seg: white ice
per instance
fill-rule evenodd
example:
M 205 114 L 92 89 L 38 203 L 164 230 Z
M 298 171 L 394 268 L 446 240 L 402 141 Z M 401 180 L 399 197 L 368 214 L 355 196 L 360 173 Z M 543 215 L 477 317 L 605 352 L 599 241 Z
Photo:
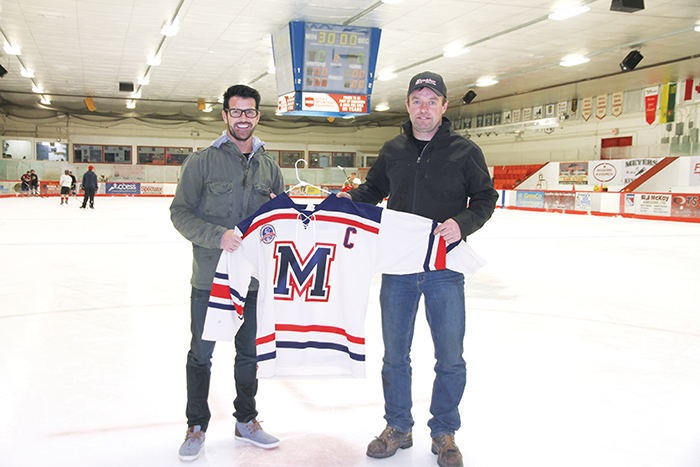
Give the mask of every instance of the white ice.
M 470 243 L 489 263 L 476 276 L 466 277 L 468 385 L 461 405 L 462 427 L 455 436 L 467 467 L 698 467 L 700 456 L 700 224 L 498 210 L 484 228 L 470 238 Z M 3 268 L 0 290 L 0 467 L 126 466 L 183 466 L 176 455 L 185 433 L 185 361 L 188 348 L 191 246 L 169 223 L 169 198 L 96 198 L 96 210 L 79 210 L 76 199 L 61 207 L 57 199 L 0 199 L 0 256 Z M 433 373 L 432 346 L 424 316 L 420 314 L 412 353 L 414 373 L 414 446 L 382 461 L 365 457 L 366 445 L 385 428 L 380 373 L 382 349 L 379 321 L 379 275 L 374 279 L 367 316 L 368 378 L 361 380 L 261 380 L 257 402 L 264 429 L 282 439 L 280 448 L 268 451 L 233 441 L 233 344 L 219 344 L 215 352 L 210 400 L 213 414 L 203 455 L 193 466 L 374 467 L 437 466 L 426 425 Z

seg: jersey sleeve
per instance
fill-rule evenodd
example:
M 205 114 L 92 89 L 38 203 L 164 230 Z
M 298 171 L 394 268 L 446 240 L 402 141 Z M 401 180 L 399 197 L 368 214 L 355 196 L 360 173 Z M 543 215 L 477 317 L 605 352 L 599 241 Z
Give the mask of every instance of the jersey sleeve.
M 244 244 L 233 252 L 222 251 L 217 267 L 211 290 L 202 337 L 203 340 L 216 341 L 231 341 L 234 337 L 243 323 L 243 311 L 250 281 L 254 271 L 254 267 L 243 252 Z M 240 235 L 240 231 L 235 232 Z
M 464 240 L 454 244 L 447 245 L 441 236 L 432 234 L 439 224 L 435 221 L 413 214 L 384 209 L 382 215 L 381 226 L 378 239 L 377 258 L 375 265 L 375 272 L 394 274 L 410 274 L 444 269 L 448 269 L 467 274 L 473 274 L 486 263 Z

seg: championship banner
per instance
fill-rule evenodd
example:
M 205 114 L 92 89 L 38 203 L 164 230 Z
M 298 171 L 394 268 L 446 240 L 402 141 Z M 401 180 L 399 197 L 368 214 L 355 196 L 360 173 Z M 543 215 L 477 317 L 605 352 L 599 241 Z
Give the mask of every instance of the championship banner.
M 675 109 L 677 89 L 677 83 L 672 83 L 668 85 L 669 92 L 668 93 L 668 99 L 666 119 L 667 122 L 675 122 Z
M 593 98 L 591 97 L 587 97 L 582 99 L 581 108 L 581 116 L 585 119 L 583 120 L 588 121 L 592 114 L 593 102 Z
M 612 102 L 611 103 L 611 114 L 616 117 L 618 117 L 621 115 L 623 106 L 624 92 L 616 92 L 611 95 Z
M 557 103 L 557 115 L 560 116 L 567 114 L 568 104 L 567 100 L 562 102 Z
M 645 105 L 646 121 L 649 125 L 653 124 L 656 118 L 656 110 L 658 102 L 658 86 L 653 87 L 645 88 L 644 92 L 645 100 Z
M 606 116 L 607 112 L 607 94 L 603 94 L 605 95 L 600 95 L 596 97 L 596 116 L 598 119 L 602 119 Z
M 525 121 L 530 121 L 532 118 L 532 108 L 526 108 L 522 110 L 522 120 Z
M 660 99 L 659 114 L 659 123 L 667 123 L 668 114 L 670 103 L 670 84 L 666 84 L 662 86 L 662 90 Z M 674 105 L 675 103 L 675 92 L 674 94 Z M 671 123 L 674 120 L 670 120 Z
M 512 111 L 504 111 L 502 120 L 503 124 L 508 124 L 512 122 Z
M 521 110 L 519 109 L 512 111 L 512 121 L 513 123 L 517 123 L 521 121 Z

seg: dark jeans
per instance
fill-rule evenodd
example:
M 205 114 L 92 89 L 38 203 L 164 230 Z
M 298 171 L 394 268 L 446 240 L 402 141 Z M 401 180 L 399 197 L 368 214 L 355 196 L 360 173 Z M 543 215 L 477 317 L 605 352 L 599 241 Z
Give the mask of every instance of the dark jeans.
M 211 415 L 207 401 L 211 376 L 211 359 L 216 342 L 201 339 L 205 320 L 210 291 L 192 288 L 191 301 L 191 325 L 192 337 L 190 350 L 187 359 L 187 393 L 188 397 L 186 412 L 189 426 L 200 425 L 203 432 L 207 430 Z M 235 338 L 235 352 L 234 373 L 236 389 L 236 396 L 234 402 L 234 416 L 239 422 L 247 423 L 258 415 L 255 404 L 255 397 L 258 385 L 257 376 L 257 360 L 255 340 L 256 336 L 256 316 L 257 290 L 248 292 L 244 309 L 244 321 Z
M 89 203 L 90 207 L 94 207 L 94 198 L 96 190 L 97 189 L 89 188 L 84 188 L 84 197 L 82 207 L 86 207 L 89 199 Z
M 411 413 L 412 403 L 411 387 L 412 377 L 410 353 L 420 296 L 423 295 L 426 315 L 434 343 L 435 375 L 430 410 L 432 417 L 428 423 L 432 437 L 452 434 L 459 429 L 461 421 L 458 409 L 466 384 L 466 366 L 463 356 L 463 344 L 465 333 L 465 314 L 464 275 L 450 270 L 440 270 L 414 274 L 402 275 L 383 274 L 380 296 L 383 338 L 385 349 L 382 372 L 382 377 L 385 400 L 385 418 L 388 425 L 403 433 L 411 431 L 414 421 Z

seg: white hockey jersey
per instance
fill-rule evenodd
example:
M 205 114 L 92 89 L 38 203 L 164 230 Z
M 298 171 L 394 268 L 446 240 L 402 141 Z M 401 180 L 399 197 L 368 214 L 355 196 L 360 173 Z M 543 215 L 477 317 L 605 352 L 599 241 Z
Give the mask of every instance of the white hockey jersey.
M 297 205 L 285 193 L 264 204 L 255 214 L 235 227 L 243 240 L 236 252 L 222 252 L 212 288 L 203 335 L 204 340 L 232 340 L 242 323 L 242 314 L 250 278 L 255 277 L 259 282 L 257 309 L 257 341 L 258 377 L 350 376 L 364 377 L 365 347 L 364 323 L 373 273 L 407 274 L 446 268 L 469 274 L 476 272 L 485 262 L 463 241 L 447 246 L 442 238 L 432 233 L 438 224 L 427 218 L 330 196 L 318 205 Z

